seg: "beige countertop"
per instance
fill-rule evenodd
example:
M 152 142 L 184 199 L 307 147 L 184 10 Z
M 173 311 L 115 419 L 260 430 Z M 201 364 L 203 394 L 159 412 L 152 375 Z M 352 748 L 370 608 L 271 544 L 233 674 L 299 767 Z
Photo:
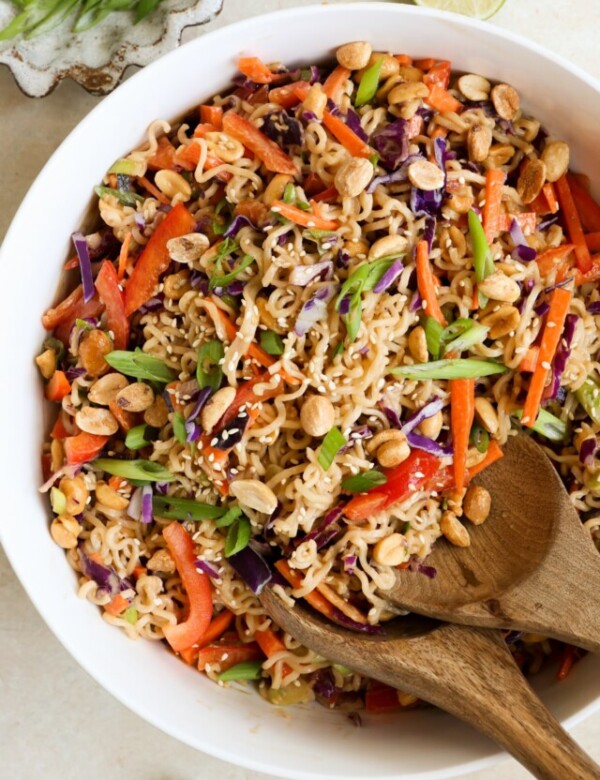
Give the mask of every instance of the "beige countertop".
M 21 588 L 5 557 L 0 550 L 0 736 L 1 776 L 18 780 L 80 780 L 247 780 L 265 780 L 267 776 L 235 767 L 186 747 L 142 721 L 101 688 L 78 666 L 49 631 Z M 0 69 L 0 239 L 4 234 L 28 187 L 54 149 L 87 112 L 99 101 L 72 83 L 63 83 L 52 95 L 41 100 L 27 99 L 16 87 L 7 69 Z M 599 0 L 509 0 L 491 22 L 531 38 L 562 55 L 600 79 L 600 60 L 597 56 L 597 32 L 600 28 L 600 4 Z M 186 40 L 243 17 L 280 8 L 309 4 L 308 0 L 225 0 L 225 9 L 214 23 L 185 33 Z M 573 730 L 574 737 L 600 762 L 600 712 Z M 523 780 L 529 775 L 511 760 L 489 770 L 469 775 L 469 780 Z

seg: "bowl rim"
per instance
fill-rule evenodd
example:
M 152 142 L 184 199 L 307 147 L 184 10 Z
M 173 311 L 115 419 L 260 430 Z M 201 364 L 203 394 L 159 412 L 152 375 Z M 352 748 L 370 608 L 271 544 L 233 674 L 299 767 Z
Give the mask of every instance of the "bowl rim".
M 180 49 L 201 47 L 209 35 L 212 39 L 227 38 L 233 34 L 284 19 L 292 23 L 295 18 L 311 16 L 315 14 L 366 13 L 376 10 L 401 16 L 411 16 L 444 21 L 509 42 L 532 52 L 543 60 L 549 60 L 593 89 L 600 95 L 600 82 L 580 67 L 520 34 L 457 14 L 420 7 L 403 5 L 391 5 L 385 2 L 344 2 L 327 5 L 314 4 L 279 10 L 246 18 L 199 36 L 165 55 L 134 74 L 119 86 L 114 94 L 134 95 L 140 80 L 151 76 L 162 68 L 165 59 L 177 57 Z M 177 731 L 162 713 L 152 711 L 127 691 L 114 685 L 109 675 L 90 662 L 76 643 L 63 630 L 61 623 L 46 616 L 44 608 L 33 593 L 33 585 L 29 583 L 30 571 L 26 563 L 13 552 L 9 533 L 3 531 L 5 521 L 0 517 L 0 541 L 11 565 L 25 591 L 49 629 L 68 652 L 91 677 L 119 701 L 142 718 L 179 741 L 220 759 L 256 771 L 299 780 L 345 780 L 346 774 L 322 774 L 279 766 L 269 766 L 249 755 L 233 756 L 231 752 L 206 742 L 199 749 L 198 744 Z M 106 110 L 104 100 L 88 113 L 69 133 L 53 153 L 33 182 L 11 222 L 0 248 L 0 263 L 8 261 L 8 248 L 26 227 L 28 209 L 40 181 L 57 156 L 71 144 L 73 138 L 95 122 L 97 115 Z M 487 756 L 457 764 L 447 769 L 412 772 L 401 777 L 433 780 L 457 776 L 489 767 L 507 758 L 507 754 L 499 749 Z M 563 727 L 572 728 L 600 708 L 600 690 L 595 698 L 571 715 L 561 720 Z M 391 779 L 400 775 L 379 775 Z

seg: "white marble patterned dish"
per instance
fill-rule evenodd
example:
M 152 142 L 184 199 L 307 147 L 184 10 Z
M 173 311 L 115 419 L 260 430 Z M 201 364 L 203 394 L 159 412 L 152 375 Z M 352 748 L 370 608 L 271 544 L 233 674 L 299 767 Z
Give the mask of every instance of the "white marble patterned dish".
M 27 41 L 20 36 L 8 41 L 0 41 L 0 63 L 8 66 L 21 90 L 30 97 L 42 97 L 48 94 L 65 78 L 71 78 L 92 94 L 105 95 L 112 91 L 120 81 L 126 68 L 131 65 L 144 66 L 178 46 L 184 28 L 208 23 L 220 12 L 224 0 L 163 0 L 155 12 L 134 26 L 131 12 L 112 13 L 97 26 L 83 33 L 75 34 L 71 31 L 73 15 L 54 29 Z M 15 6 L 8 0 L 0 0 L 0 29 L 4 28 L 15 14 Z

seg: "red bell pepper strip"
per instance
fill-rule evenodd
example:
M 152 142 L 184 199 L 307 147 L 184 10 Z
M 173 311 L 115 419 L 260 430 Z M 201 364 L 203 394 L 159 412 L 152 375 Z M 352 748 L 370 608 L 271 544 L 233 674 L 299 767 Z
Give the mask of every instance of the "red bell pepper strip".
M 45 389 L 45 395 L 48 400 L 55 402 L 59 402 L 71 391 L 71 386 L 64 372 L 60 370 L 55 370 L 52 376 L 48 382 Z
M 166 271 L 170 263 L 170 257 L 167 248 L 167 243 L 170 239 L 182 236 L 193 231 L 196 225 L 196 220 L 184 205 L 179 203 L 168 213 L 166 217 L 158 226 L 147 243 L 138 260 L 125 289 L 125 312 L 128 317 L 151 298 L 159 281 L 160 275 Z
M 216 131 L 223 129 L 222 128 L 223 109 L 219 106 L 209 105 L 200 105 L 200 116 L 202 122 L 212 125 Z
M 96 286 L 100 299 L 104 303 L 108 328 L 113 334 L 113 342 L 115 350 L 123 350 L 127 347 L 129 335 L 129 324 L 121 291 L 119 287 L 118 275 L 111 261 L 105 260 L 96 279 Z
M 270 139 L 248 120 L 237 114 L 227 113 L 223 118 L 223 131 L 232 136 L 242 143 L 262 162 L 269 171 L 296 176 L 300 173 L 296 166 L 289 156 L 285 154 L 277 144 Z
M 583 186 L 572 176 L 568 175 L 567 177 L 573 200 L 581 221 L 583 228 L 586 232 L 595 232 L 600 231 L 600 206 Z
M 398 699 L 398 692 L 396 689 L 386 685 L 378 685 L 366 691 L 365 698 L 365 708 L 367 712 L 374 713 L 394 712 L 404 708 Z
M 451 63 L 448 61 L 438 61 L 433 65 L 423 77 L 423 82 L 430 87 L 435 84 L 447 91 L 449 85 L 451 72 Z
M 165 637 L 174 651 L 184 650 L 202 639 L 210 624 L 213 608 L 210 581 L 208 575 L 196 569 L 196 554 L 194 542 L 182 524 L 178 522 L 173 522 L 163 529 L 163 534 L 187 595 L 189 604 L 188 614 L 186 620 L 174 626 L 169 625 L 164 631 Z
M 256 643 L 248 643 L 250 644 L 230 645 L 209 645 L 199 650 L 198 655 L 197 663 L 199 671 L 204 671 L 207 665 L 219 664 L 220 671 L 223 672 L 243 662 L 256 661 L 262 660 L 264 657 L 262 652 Z
M 109 440 L 109 436 L 81 432 L 75 436 L 71 436 L 66 438 L 63 443 L 66 459 L 68 464 L 78 464 L 88 462 L 96 458 Z

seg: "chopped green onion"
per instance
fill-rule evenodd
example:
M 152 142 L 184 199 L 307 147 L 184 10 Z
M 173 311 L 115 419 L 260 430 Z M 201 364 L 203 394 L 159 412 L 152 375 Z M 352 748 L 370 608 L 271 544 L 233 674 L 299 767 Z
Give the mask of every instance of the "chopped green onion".
M 226 232 L 227 228 L 227 219 L 223 223 L 215 218 L 213 218 L 212 228 L 215 235 L 222 235 Z M 227 199 L 223 198 L 217 205 L 215 209 L 215 217 L 218 217 L 223 209 L 229 205 Z
M 343 341 L 340 341 L 336 346 L 332 353 L 332 359 L 334 359 L 338 356 L 342 354 L 344 350 L 344 345 Z
M 359 332 L 362 319 L 362 299 L 358 295 L 358 299 L 351 304 L 350 312 L 346 315 L 345 320 L 348 337 L 351 343 L 355 340 Z
M 348 477 L 341 482 L 341 487 L 344 492 L 353 493 L 363 493 L 375 487 L 385 484 L 387 481 L 387 476 L 375 469 Z
M 220 517 L 215 520 L 215 526 L 219 528 L 228 527 L 232 525 L 235 521 L 243 515 L 243 513 L 240 507 L 236 505 L 234 505 L 226 511 Z
M 360 81 L 355 100 L 355 106 L 358 107 L 370 102 L 374 99 L 379 83 L 381 69 L 384 61 L 384 57 L 380 57 L 375 63 L 366 69 Z
M 83 319 L 77 318 L 76 317 L 75 323 L 76 327 L 77 327 L 85 331 L 89 331 L 93 329 L 93 327 L 90 323 Z
M 380 159 L 380 155 L 378 153 L 374 153 L 368 158 L 371 163 L 373 166 L 373 168 L 376 168 L 378 164 Z
M 57 363 L 60 363 L 65 354 L 66 350 L 64 344 L 59 340 L 54 337 L 49 337 L 44 340 L 42 347 L 42 351 L 45 351 L 49 349 L 53 350 L 55 352 L 56 358 Z
M 271 330 L 260 331 L 260 346 L 270 355 L 278 356 L 283 354 L 284 350 L 284 345 L 280 335 Z
M 567 435 L 568 429 L 567 423 L 552 414 L 545 409 L 541 408 L 534 424 L 530 429 L 551 441 L 558 442 L 564 441 Z M 522 410 L 518 410 L 512 415 L 520 421 L 522 416 Z
M 106 458 L 102 458 L 94 460 L 91 465 L 109 474 L 131 480 L 138 480 L 146 482 L 166 482 L 171 481 L 175 478 L 164 466 L 158 463 L 147 460 L 122 460 Z
M 311 207 L 309 203 L 305 201 L 297 201 L 295 205 L 298 208 L 305 211 L 311 211 Z
M 334 669 L 344 676 L 348 676 L 349 675 L 354 674 L 354 671 L 348 667 L 345 666 L 340 664 L 335 664 L 335 663 L 331 665 Z
M 433 317 L 427 316 L 424 323 L 424 328 L 428 351 L 435 361 L 439 358 L 441 350 L 442 337 L 444 330 L 443 326 L 435 319 Z
M 122 174 L 132 176 L 136 176 L 143 175 L 143 164 L 130 159 L 125 158 L 117 160 L 109 169 L 108 174 Z
M 143 197 L 136 193 L 131 191 L 115 189 L 104 186 L 97 186 L 93 189 L 99 198 L 106 196 L 114 196 L 122 205 L 134 207 L 139 203 L 143 202 Z
M 467 350 L 476 345 L 483 343 L 487 337 L 490 328 L 467 318 L 459 318 L 443 329 L 441 340 L 441 356 L 450 352 L 457 353 Z
M 144 353 L 140 350 L 133 351 L 115 350 L 105 355 L 104 358 L 109 365 L 120 373 L 137 378 L 160 383 L 165 384 L 174 380 L 177 375 L 161 360 L 153 356 Z
M 473 251 L 473 263 L 477 281 L 480 282 L 495 271 L 495 267 L 493 257 L 480 219 L 474 211 L 470 210 L 468 213 L 468 222 Z M 479 292 L 479 305 L 482 307 L 486 305 L 488 298 Z
M 458 359 L 447 359 L 409 366 L 404 366 L 391 369 L 390 373 L 407 379 L 418 380 L 430 379 L 435 380 L 470 378 L 477 378 L 494 374 L 505 373 L 508 369 L 501 364 L 491 361 L 472 359 Z
M 173 416 L 172 424 L 173 430 L 175 437 L 180 444 L 185 445 L 187 438 L 187 432 L 185 426 L 185 419 L 180 412 L 175 412 Z
M 489 445 L 489 434 L 479 423 L 475 422 L 471 428 L 470 437 L 470 442 L 477 450 L 479 452 L 483 454 L 487 452 Z
M 235 266 L 233 270 L 226 274 L 221 276 L 211 276 L 209 283 L 209 289 L 212 290 L 219 288 L 225 287 L 235 280 L 237 277 L 253 263 L 255 262 L 255 258 L 250 255 L 245 255 L 241 261 Z
M 244 680 L 255 680 L 260 678 L 263 662 L 261 661 L 247 661 L 238 664 L 223 672 L 218 676 L 219 681 L 226 682 Z
M 131 450 L 137 450 L 149 445 L 150 441 L 146 437 L 149 432 L 149 426 L 145 424 L 141 424 L 132 428 L 127 432 L 125 440 L 125 446 Z
M 228 511 L 226 507 L 220 507 L 190 499 L 168 496 L 153 495 L 153 513 L 158 516 L 168 519 L 173 519 L 185 521 L 201 521 L 207 519 L 215 519 L 223 517 Z
M 223 374 L 220 363 L 224 356 L 224 346 L 219 340 L 215 339 L 207 342 L 199 348 L 197 361 L 196 378 L 200 388 L 210 387 L 215 391 L 219 389 L 222 381 Z
M 128 607 L 123 614 L 123 618 L 129 623 L 133 625 L 137 622 L 138 618 L 138 613 L 137 609 L 133 607 Z
M 292 204 L 295 199 L 295 187 L 290 181 L 285 187 L 283 195 L 283 202 L 287 204 Z
M 588 415 L 596 424 L 600 424 L 600 385 L 593 379 L 588 377 L 582 385 L 575 391 L 575 395 L 578 401 Z
M 66 497 L 64 493 L 59 489 L 53 486 L 50 491 L 50 500 L 53 512 L 58 515 L 62 514 L 66 511 L 67 503 Z
M 230 526 L 227 535 L 225 542 L 224 550 L 226 557 L 230 557 L 235 554 L 246 548 L 249 542 L 251 535 L 251 527 L 250 522 L 247 517 L 241 516 Z
M 406 534 L 410 529 L 411 525 L 410 521 L 406 521 L 403 525 L 401 531 L 402 534 Z
M 346 439 L 337 426 L 333 426 L 326 435 L 319 450 L 318 461 L 324 471 L 328 470 L 332 464 L 338 451 L 347 443 Z

